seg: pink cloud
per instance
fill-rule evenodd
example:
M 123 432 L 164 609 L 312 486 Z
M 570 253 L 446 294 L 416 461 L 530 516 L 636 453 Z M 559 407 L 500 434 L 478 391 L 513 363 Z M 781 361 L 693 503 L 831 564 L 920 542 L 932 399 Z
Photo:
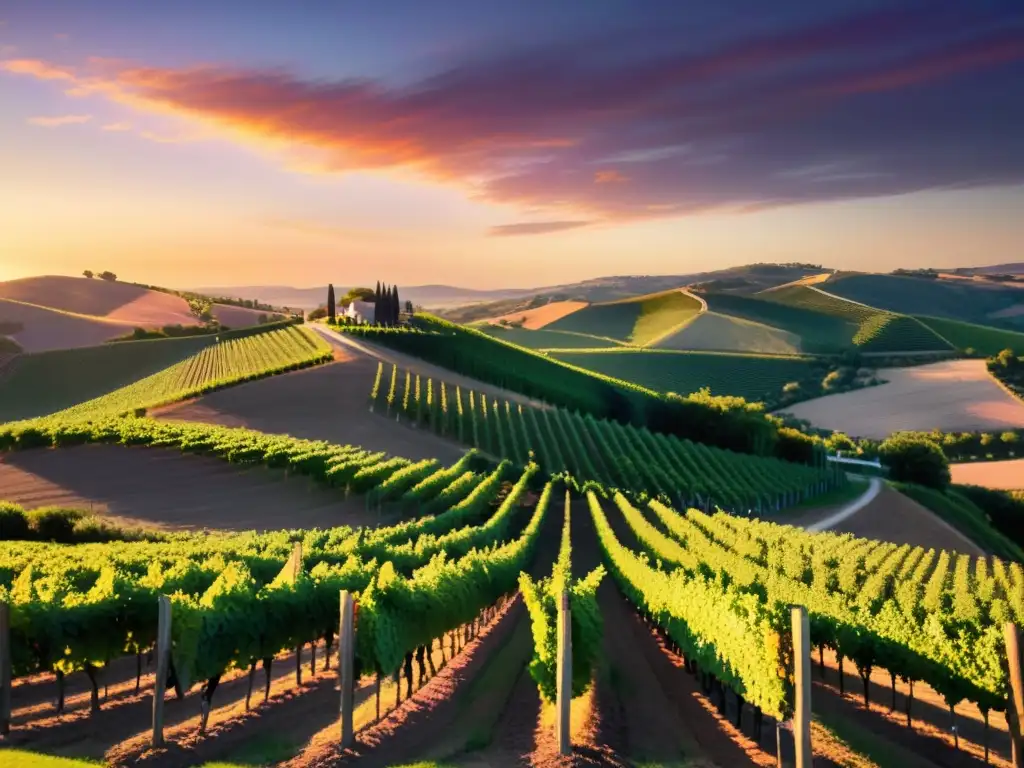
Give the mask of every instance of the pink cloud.
M 83 124 L 92 120 L 92 115 L 61 115 L 63 116 L 43 117 L 35 117 L 27 119 L 30 124 L 45 127 L 56 127 L 75 124 Z

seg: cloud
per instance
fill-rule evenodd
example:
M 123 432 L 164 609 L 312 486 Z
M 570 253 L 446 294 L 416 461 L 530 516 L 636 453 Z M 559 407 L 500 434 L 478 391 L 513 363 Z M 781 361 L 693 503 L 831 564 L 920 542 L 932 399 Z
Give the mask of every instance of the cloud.
M 37 117 L 29 118 L 27 122 L 33 125 L 45 127 L 55 127 L 76 124 L 83 124 L 92 120 L 92 115 L 61 115 L 63 116 L 45 117 Z
M 74 67 L 27 59 L 0 62 L 7 72 L 62 82 L 79 95 L 98 94 L 138 110 L 184 117 L 206 130 L 271 150 L 290 167 L 325 173 L 410 169 L 433 180 L 463 186 L 476 198 L 543 213 L 553 221 L 499 226 L 490 231 L 494 235 L 551 233 L 590 221 L 665 217 L 716 209 L 757 210 L 788 204 L 1024 182 L 1024 9 L 1018 2 L 928 4 L 914 0 L 895 0 L 880 10 L 788 25 L 756 36 L 712 37 L 662 34 L 656 47 L 638 30 L 465 59 L 460 65 L 399 88 L 369 79 L 307 80 L 282 69 L 253 70 L 210 66 L 171 68 L 96 58 Z M 810 175 L 793 172 L 809 168 L 834 169 Z
M 549 221 L 545 222 L 529 222 L 492 226 L 488 231 L 488 235 L 494 237 L 530 235 L 537 235 L 558 232 L 587 226 L 593 222 L 587 221 Z
M 594 183 L 598 184 L 621 183 L 628 181 L 627 177 L 613 169 L 611 170 L 601 170 L 594 173 Z
M 128 122 L 116 122 L 107 124 L 102 127 L 102 131 L 115 132 L 122 132 L 132 130 L 132 124 Z

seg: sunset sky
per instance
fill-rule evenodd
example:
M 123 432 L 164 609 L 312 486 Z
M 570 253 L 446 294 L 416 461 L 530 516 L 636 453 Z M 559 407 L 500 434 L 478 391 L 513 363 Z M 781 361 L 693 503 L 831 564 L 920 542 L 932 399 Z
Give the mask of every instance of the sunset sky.
M 380 0 L 373 2 L 10 0 L 0 5 L 0 278 L 111 269 L 126 279 L 174 286 L 279 284 L 444 283 L 483 288 L 541 286 L 612 274 L 681 274 L 756 261 L 813 261 L 836 267 L 889 271 L 895 267 L 975 265 L 1024 260 L 1024 1 L 929 1 L 662 0 Z

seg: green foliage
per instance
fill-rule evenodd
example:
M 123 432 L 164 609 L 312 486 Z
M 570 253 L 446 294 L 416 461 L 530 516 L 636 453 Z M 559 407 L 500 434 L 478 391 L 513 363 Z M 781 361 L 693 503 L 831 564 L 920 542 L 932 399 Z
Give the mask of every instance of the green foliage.
M 465 375 L 573 410 L 636 425 L 748 453 L 771 454 L 776 429 L 765 417 L 760 407 L 740 400 L 730 400 L 727 408 L 702 396 L 670 397 L 640 386 L 591 372 L 491 337 L 479 331 L 420 314 L 414 319 L 420 328 L 341 328 L 346 332 L 359 335 Z
M 567 472 L 579 484 L 593 481 L 607 487 L 705 506 L 710 503 L 745 513 L 752 509 L 781 508 L 829 491 L 846 480 L 843 474 L 821 468 L 821 441 L 789 428 L 780 428 L 776 451 L 788 461 L 742 455 L 612 421 L 597 420 L 558 408 L 539 408 L 527 405 L 486 401 L 480 393 L 469 391 L 464 411 L 449 411 L 447 418 L 430 421 L 428 425 L 440 434 L 454 435 L 491 455 L 503 457 L 523 467 L 535 461 L 548 476 Z M 413 421 L 425 394 L 413 390 L 403 412 Z M 708 397 L 706 406 L 727 408 L 731 405 Z M 486 415 L 481 404 L 491 403 Z
M 185 399 L 262 377 L 299 369 L 331 360 L 333 355 L 329 346 L 314 332 L 295 325 L 246 336 L 226 338 L 206 346 L 197 353 L 168 368 L 102 396 L 78 404 L 59 413 L 60 417 L 85 419 L 128 413 L 138 408 L 150 408 Z
M 586 495 L 609 569 L 630 601 L 654 624 L 661 628 L 682 650 L 684 655 L 742 696 L 745 701 L 780 719 L 787 717 L 792 711 L 791 683 L 792 651 L 785 643 L 787 612 L 780 602 L 764 604 L 756 594 L 746 593 L 701 574 L 692 574 L 681 568 L 668 572 L 652 566 L 645 557 L 637 555 L 618 541 L 595 494 L 591 492 Z
M 917 501 L 942 518 L 982 548 L 1003 558 L 1024 562 L 1024 505 L 1007 492 L 966 485 L 955 485 L 943 492 L 902 483 L 899 487 L 901 492 Z
M 889 476 L 893 481 L 912 483 L 938 489 L 942 489 L 948 486 L 951 480 L 948 462 L 939 444 L 911 433 L 896 433 L 880 444 L 878 451 L 879 458 L 889 471 Z
M 519 587 L 530 616 L 535 649 L 529 668 L 543 698 L 555 703 L 557 691 L 558 617 L 562 592 L 568 589 L 571 632 L 572 666 L 572 698 L 581 695 L 589 688 L 594 667 L 601 650 L 603 625 L 596 594 L 605 573 L 603 566 L 599 566 L 585 577 L 574 581 L 571 560 L 570 493 L 566 490 L 562 536 L 558 556 L 550 576 L 534 581 L 526 572 L 519 575 Z
M 929 316 L 919 316 L 919 320 L 934 331 L 940 334 L 961 351 L 971 350 L 975 353 L 985 356 L 997 355 L 1002 349 L 1011 348 L 1020 354 L 1024 353 L 1024 333 L 1016 331 L 992 327 L 987 325 Z M 925 310 L 930 313 L 939 310 L 938 305 Z M 1019 296 L 1019 289 L 1011 289 L 1015 291 Z

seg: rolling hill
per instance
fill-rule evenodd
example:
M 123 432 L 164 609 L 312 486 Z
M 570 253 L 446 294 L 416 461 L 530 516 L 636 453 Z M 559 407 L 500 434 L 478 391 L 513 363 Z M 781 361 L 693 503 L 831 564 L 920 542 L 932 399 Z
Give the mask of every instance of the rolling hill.
M 797 334 L 761 323 L 711 311 L 707 311 L 695 318 L 680 330 L 657 343 L 657 347 L 666 349 L 720 351 L 730 351 L 787 355 L 800 353 L 803 349 L 801 338 Z
M 1004 327 L 1024 329 L 1024 314 L 1015 314 L 1015 310 L 1024 307 L 1024 292 L 1023 288 L 978 281 L 875 274 L 838 273 L 822 287 L 835 296 L 892 312 L 908 315 L 925 315 Z
M 644 346 L 655 343 L 704 311 L 703 300 L 681 290 L 672 290 L 636 298 L 591 305 L 567 315 L 545 326 L 545 330 L 577 333 L 597 337 L 604 337 L 640 346 Z

